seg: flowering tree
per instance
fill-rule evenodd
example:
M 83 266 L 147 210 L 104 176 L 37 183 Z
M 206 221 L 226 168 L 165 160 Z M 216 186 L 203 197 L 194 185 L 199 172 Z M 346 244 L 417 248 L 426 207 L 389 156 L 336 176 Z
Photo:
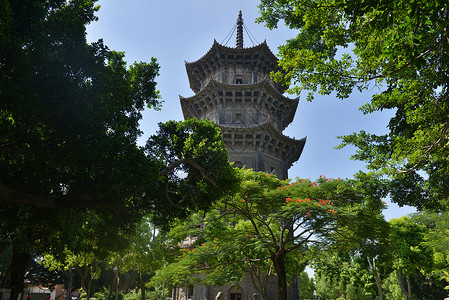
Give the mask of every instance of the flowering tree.
M 390 179 L 386 190 L 390 192 L 391 200 L 401 205 L 407 204 L 420 208 L 435 208 L 446 210 L 448 206 L 449 186 L 446 179 L 449 173 L 448 97 L 449 93 L 449 1 L 411 1 L 401 0 L 379 1 L 338 0 L 302 1 L 292 0 L 261 0 L 259 21 L 274 29 L 281 20 L 297 35 L 279 48 L 280 64 L 282 71 L 275 73 L 274 78 L 292 87 L 289 92 L 297 94 L 308 91 L 307 99 L 311 100 L 316 92 L 324 96 L 333 93 L 342 100 L 357 91 L 377 91 L 361 109 L 366 114 L 391 109 L 394 114 L 388 124 L 389 133 L 382 135 L 363 131 L 342 137 L 342 146 L 353 145 L 358 149 L 353 158 L 367 162 L 367 167 Z
M 278 292 L 280 300 L 287 299 L 287 275 L 292 275 L 306 265 L 315 252 L 336 247 L 342 248 L 355 247 L 360 239 L 373 238 L 384 221 L 379 214 L 384 205 L 380 199 L 367 189 L 362 181 L 334 179 L 329 179 L 322 176 L 315 182 L 305 179 L 299 179 L 291 183 L 279 180 L 274 176 L 261 172 L 257 173 L 249 170 L 241 170 L 242 182 L 239 190 L 235 195 L 223 198 L 203 220 L 203 226 L 196 234 L 198 238 L 196 247 L 182 255 L 178 263 L 189 267 L 192 272 L 197 272 L 198 268 L 194 270 L 191 265 L 196 265 L 205 272 L 219 267 L 223 270 L 225 265 L 228 275 L 233 271 L 238 274 L 244 273 L 252 263 L 268 262 L 278 278 Z

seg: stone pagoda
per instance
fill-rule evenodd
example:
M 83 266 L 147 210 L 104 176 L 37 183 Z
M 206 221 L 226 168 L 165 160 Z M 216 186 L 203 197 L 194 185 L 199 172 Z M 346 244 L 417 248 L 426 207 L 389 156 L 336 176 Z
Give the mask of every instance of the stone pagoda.
M 221 128 L 223 139 L 229 153 L 229 159 L 237 167 L 245 167 L 253 170 L 276 174 L 279 179 L 288 179 L 288 170 L 301 155 L 306 139 L 296 140 L 283 135 L 282 132 L 293 120 L 299 100 L 287 98 L 282 95 L 287 87 L 274 82 L 269 76 L 271 71 L 279 70 L 277 57 L 273 54 L 265 42 L 250 48 L 243 48 L 243 21 L 241 11 L 237 21 L 237 40 L 235 48 L 223 46 L 215 41 L 209 51 L 201 58 L 194 62 L 186 62 L 186 68 L 191 88 L 196 95 L 186 98 L 180 97 L 184 118 L 208 119 L 214 122 Z
M 241 11 L 237 21 L 237 40 L 235 48 L 227 47 L 214 41 L 210 50 L 200 59 L 190 63 L 186 62 L 186 68 L 191 88 L 196 95 L 188 98 L 180 97 L 184 118 L 210 119 L 221 128 L 223 139 L 229 153 L 229 159 L 237 167 L 244 167 L 258 171 L 276 174 L 279 179 L 288 179 L 288 170 L 294 162 L 298 160 L 307 139 L 296 140 L 283 135 L 282 131 L 293 121 L 299 99 L 290 99 L 283 96 L 286 87 L 271 80 L 269 76 L 271 71 L 279 70 L 277 57 L 273 54 L 265 42 L 254 47 L 243 48 L 243 21 Z M 250 278 L 247 274 L 238 285 L 229 285 L 220 287 L 210 286 L 187 286 L 173 289 L 172 300 L 208 300 L 219 299 L 228 300 L 261 299 Z M 271 274 L 268 282 L 266 294 L 267 299 L 277 300 L 277 278 Z M 298 300 L 298 280 L 293 280 L 288 289 L 288 300 Z M 188 247 L 193 243 L 189 238 L 183 247 Z

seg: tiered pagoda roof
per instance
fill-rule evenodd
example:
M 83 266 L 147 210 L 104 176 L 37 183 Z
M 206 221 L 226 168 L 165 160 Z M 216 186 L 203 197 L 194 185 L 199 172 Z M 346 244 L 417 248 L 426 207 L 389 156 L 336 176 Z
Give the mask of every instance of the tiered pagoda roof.
M 281 133 L 293 120 L 300 98 L 291 99 L 282 95 L 288 87 L 274 82 L 270 77 L 271 72 L 279 71 L 278 60 L 265 41 L 255 47 L 243 48 L 243 20 L 240 13 L 237 22 L 237 41 L 235 49 L 219 44 L 215 39 L 212 46 L 206 54 L 196 61 L 185 63 L 191 89 L 196 94 L 190 97 L 180 97 L 184 118 L 208 119 L 216 123 L 221 130 L 224 143 L 228 149 L 231 160 L 241 166 L 252 168 L 256 171 L 273 172 L 283 179 L 289 178 L 287 171 L 299 158 L 305 145 L 306 139 L 297 140 L 286 136 Z
M 194 117 L 200 119 L 208 115 L 208 111 L 218 106 L 249 107 L 257 107 L 260 111 L 265 112 L 270 122 L 278 124 L 277 129 L 280 131 L 284 130 L 293 120 L 298 104 L 300 98 L 291 99 L 284 96 L 277 90 L 273 87 L 271 79 L 266 78 L 254 84 L 239 84 L 231 85 L 222 83 L 215 80 L 210 80 L 204 88 L 198 93 L 193 96 L 186 98 L 180 96 L 180 100 L 184 117 L 186 119 Z M 217 117 L 216 122 L 220 124 Z
M 196 61 L 192 62 L 185 62 L 187 72 L 191 89 L 197 94 L 202 88 L 201 82 L 206 81 L 220 71 L 220 67 L 231 64 L 241 64 L 248 68 L 259 67 L 260 72 L 267 75 L 272 71 L 280 70 L 278 66 L 278 59 L 272 52 L 265 41 L 262 43 L 256 46 L 248 48 L 234 48 L 221 45 L 215 39 L 213 44 L 209 51 L 202 57 Z M 284 93 L 287 88 L 286 86 L 276 83 L 275 86 L 280 93 Z
M 265 149 L 265 153 L 281 159 L 285 162 L 288 169 L 299 159 L 306 142 L 306 138 L 298 140 L 288 137 L 279 132 L 271 123 L 266 122 L 261 124 L 249 127 L 234 127 L 218 125 L 222 132 L 223 140 L 230 151 L 235 150 L 250 150 L 257 151 L 262 148 Z

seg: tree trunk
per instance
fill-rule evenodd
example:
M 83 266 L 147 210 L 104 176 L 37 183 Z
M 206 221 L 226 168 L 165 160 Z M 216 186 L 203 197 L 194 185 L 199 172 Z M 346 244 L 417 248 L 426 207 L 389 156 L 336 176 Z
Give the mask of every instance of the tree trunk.
M 367 259 L 369 266 L 372 271 L 375 278 L 377 288 L 379 296 L 379 300 L 383 300 L 383 292 L 380 279 L 378 275 L 375 263 L 375 259 L 373 258 L 371 263 L 371 261 L 369 257 L 367 257 Z
M 88 283 L 87 300 L 88 299 L 92 298 L 91 297 L 91 286 L 92 280 L 90 279 Z
M 120 282 L 119 271 L 117 267 L 116 272 L 116 283 L 115 296 L 115 300 L 118 300 L 119 298 L 119 288 Z
M 139 278 L 140 278 L 139 282 L 139 286 L 138 286 L 141 292 L 141 300 L 145 300 L 146 296 L 145 284 L 143 276 L 143 272 L 141 269 L 139 272 Z
M 16 300 L 19 294 L 23 291 L 24 287 L 24 279 L 26 271 L 26 267 L 32 258 L 28 251 L 23 252 L 18 246 L 16 242 L 12 242 L 12 256 L 10 264 L 5 274 L 5 277 L 3 287 L 11 289 L 10 300 Z
M 92 278 L 88 278 L 89 273 L 89 269 L 87 265 L 84 266 L 84 271 L 81 270 L 82 267 L 77 266 L 77 268 L 76 268 L 80 276 L 81 280 L 81 286 L 87 296 L 87 299 L 90 299 L 90 290 Z M 87 282 L 87 287 L 86 284 L 86 280 Z
M 67 278 L 66 295 L 66 299 L 70 300 L 71 298 L 71 294 L 73 279 L 73 272 L 72 267 L 69 267 L 67 273 Z
M 278 278 L 278 294 L 279 300 L 287 300 L 287 288 L 286 277 L 285 260 L 285 256 L 284 252 L 281 250 L 275 254 L 271 256 L 271 259 L 273 263 L 276 274 Z
M 257 265 L 251 264 L 251 267 L 249 272 L 251 280 L 252 283 L 254 287 L 260 294 L 262 299 L 260 300 L 266 300 L 266 291 L 270 274 L 269 270 L 267 273 L 266 273 L 262 271 L 261 270 Z M 256 281 L 257 278 L 257 283 Z
M 412 287 L 408 286 L 408 291 L 405 287 L 403 281 L 403 275 L 401 270 L 399 268 L 397 271 L 399 285 L 401 289 L 401 290 L 405 296 L 407 300 L 410 300 L 411 298 L 411 288 Z M 408 274 L 407 277 L 407 283 L 409 286 L 410 280 Z
M 408 300 L 411 300 L 412 299 L 411 284 L 410 275 L 406 275 L 407 288 L 408 294 Z

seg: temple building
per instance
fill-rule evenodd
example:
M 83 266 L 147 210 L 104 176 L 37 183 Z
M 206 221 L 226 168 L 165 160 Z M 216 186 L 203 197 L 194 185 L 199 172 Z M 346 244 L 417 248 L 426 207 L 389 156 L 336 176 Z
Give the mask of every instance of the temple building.
M 210 49 L 205 55 L 195 62 L 186 62 L 186 68 L 190 86 L 195 94 L 187 98 L 180 96 L 180 100 L 184 118 L 210 119 L 221 128 L 223 139 L 229 153 L 229 159 L 236 166 L 276 174 L 279 179 L 288 179 L 288 169 L 299 159 L 307 139 L 298 140 L 287 137 L 282 132 L 293 120 L 299 99 L 292 99 L 282 96 L 287 87 L 273 81 L 269 72 L 279 70 L 277 57 L 273 54 L 265 42 L 253 47 L 243 48 L 243 21 L 241 11 L 237 21 L 237 39 L 235 48 L 224 46 L 215 41 Z M 172 300 L 209 300 L 218 299 L 229 300 L 262 299 L 253 285 L 251 278 L 247 274 L 239 284 L 219 287 L 207 286 L 189 286 L 173 289 Z M 274 300 L 278 299 L 277 290 L 277 277 L 270 276 L 266 293 L 267 299 Z M 288 299 L 293 300 L 299 299 L 298 292 L 298 283 L 294 280 L 288 290 Z
M 270 72 L 278 70 L 278 59 L 271 51 L 265 42 L 250 48 L 243 48 L 243 20 L 240 12 L 237 24 L 237 42 L 235 48 L 223 46 L 215 41 L 209 51 L 201 58 L 195 62 L 185 63 L 190 85 L 195 95 L 188 98 L 180 97 L 184 118 L 208 119 L 215 122 L 221 129 L 224 142 L 229 152 L 230 161 L 237 167 L 245 167 L 253 170 L 276 174 L 279 179 L 288 179 L 288 170 L 294 162 L 298 160 L 305 144 L 306 139 L 296 140 L 283 135 L 282 131 L 292 122 L 296 111 L 299 99 L 289 99 L 282 95 L 287 87 L 273 81 L 270 77 Z

